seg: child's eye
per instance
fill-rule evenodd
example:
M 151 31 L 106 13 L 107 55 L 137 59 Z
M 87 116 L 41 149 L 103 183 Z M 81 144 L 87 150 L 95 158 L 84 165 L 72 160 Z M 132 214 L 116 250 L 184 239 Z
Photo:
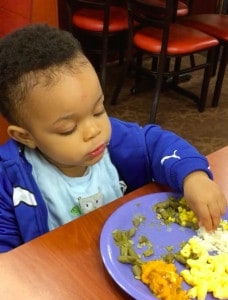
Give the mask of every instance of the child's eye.
M 94 114 L 95 118 L 97 116 L 99 116 L 105 113 L 107 111 L 103 108 L 102 110 Z
M 76 128 L 76 127 L 68 131 L 58 133 L 61 135 L 65 136 L 70 135 L 75 132 Z

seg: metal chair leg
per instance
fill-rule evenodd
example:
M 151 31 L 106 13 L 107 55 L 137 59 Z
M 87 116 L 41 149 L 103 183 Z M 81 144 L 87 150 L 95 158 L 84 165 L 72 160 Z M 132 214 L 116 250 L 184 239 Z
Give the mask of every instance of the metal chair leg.
M 208 51 L 207 60 L 207 64 L 204 71 L 204 76 L 202 85 L 201 92 L 199 100 L 198 107 L 199 112 L 203 112 L 205 109 L 208 92 L 209 86 L 210 81 L 212 72 L 213 64 L 213 60 L 214 48 L 213 48 Z
M 126 77 L 130 66 L 131 66 L 133 59 L 133 41 L 132 43 L 133 37 L 133 24 L 130 23 L 130 19 L 129 22 L 129 29 L 127 35 L 127 46 L 126 57 L 126 61 L 122 63 L 122 65 L 121 72 L 117 81 L 117 83 L 113 93 L 111 97 L 111 105 L 116 105 L 118 97 L 120 93 Z
M 220 96 L 223 82 L 224 77 L 226 68 L 226 66 L 228 59 L 228 44 L 227 42 L 224 46 L 223 44 L 223 49 L 221 58 L 218 73 L 216 83 L 214 91 L 214 93 L 212 101 L 212 106 L 214 107 L 218 106 Z

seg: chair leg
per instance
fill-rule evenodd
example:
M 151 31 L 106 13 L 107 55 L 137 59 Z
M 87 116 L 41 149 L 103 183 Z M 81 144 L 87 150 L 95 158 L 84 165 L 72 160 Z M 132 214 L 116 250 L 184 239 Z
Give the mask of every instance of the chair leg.
M 126 61 L 122 63 L 122 65 L 121 72 L 117 81 L 117 83 L 113 93 L 111 97 L 111 105 L 116 105 L 117 101 L 119 95 L 123 85 L 128 72 L 129 68 L 132 63 L 133 59 L 133 24 L 129 23 L 129 30 L 125 33 L 127 33 L 127 39 L 126 43 L 127 43 L 126 57 Z
M 190 63 L 193 68 L 195 65 L 195 59 L 194 54 L 190 54 Z
M 150 113 L 149 122 L 150 123 L 155 123 L 159 99 L 163 81 L 163 73 L 161 73 L 157 78 L 156 84 L 154 92 L 152 99 L 152 104 Z
M 122 32 L 122 34 L 121 32 L 118 40 L 119 44 L 118 47 L 119 51 L 118 49 L 119 57 L 119 65 L 122 65 L 124 63 L 125 53 L 125 47 L 124 47 L 127 35 L 127 32 Z
M 140 51 L 136 53 L 136 69 L 135 82 L 135 86 L 131 89 L 134 90 L 136 92 L 140 90 L 140 86 L 142 74 L 143 62 L 143 55 L 141 51 Z
M 212 101 L 212 106 L 214 107 L 218 106 L 220 96 L 223 82 L 224 77 L 226 68 L 226 66 L 228 59 L 228 43 L 226 43 L 223 47 L 222 55 L 221 57 L 220 64 L 217 77 L 216 83 L 214 91 L 214 93 Z
M 161 91 L 164 78 L 164 72 L 167 65 L 167 58 L 164 52 L 163 55 L 161 55 L 159 64 L 158 69 L 158 73 L 157 75 L 155 87 L 152 99 L 152 103 L 149 120 L 150 123 L 155 123 L 156 119 L 157 110 Z
M 204 71 L 204 75 L 203 80 L 200 97 L 199 99 L 198 108 L 199 112 L 203 112 L 205 109 L 205 108 L 207 97 L 209 86 L 210 81 L 212 72 L 213 64 L 213 57 L 215 49 L 216 48 L 210 48 L 212 49 L 208 50 L 207 59 L 207 64 Z
M 101 73 L 100 78 L 101 86 L 103 90 L 104 95 L 106 95 L 106 81 L 107 65 L 107 61 L 108 45 L 108 37 L 106 37 L 103 42 L 103 46 L 101 57 Z
M 154 57 L 152 58 L 151 67 L 151 71 L 156 71 L 158 67 L 158 57 Z
M 118 98 L 124 83 L 126 77 L 129 69 L 132 63 L 133 59 L 133 49 L 132 36 L 132 32 L 128 33 L 127 49 L 126 54 L 126 61 L 122 63 L 121 71 L 117 80 L 117 83 L 113 93 L 111 97 L 111 105 L 116 105 L 117 101 Z
M 216 74 L 218 64 L 220 51 L 221 50 L 221 46 L 220 44 L 216 47 L 215 52 L 215 54 L 213 64 L 212 72 L 212 76 L 215 76 Z
M 181 67 L 181 61 L 182 61 L 181 57 L 177 57 L 175 60 L 174 71 L 178 73 L 180 71 Z M 173 79 L 172 84 L 176 86 L 178 85 L 179 81 L 179 79 L 180 75 L 176 75 L 172 77 L 174 78 Z
M 130 61 L 128 60 L 122 64 L 121 73 L 120 71 L 119 77 L 117 81 L 117 83 L 111 98 L 111 105 L 116 105 L 118 97 L 120 93 L 126 77 L 130 66 Z

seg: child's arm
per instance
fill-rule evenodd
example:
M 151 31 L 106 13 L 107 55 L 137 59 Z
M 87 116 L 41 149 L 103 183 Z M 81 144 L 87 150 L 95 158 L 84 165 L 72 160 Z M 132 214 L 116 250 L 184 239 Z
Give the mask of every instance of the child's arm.
M 148 125 L 144 127 L 140 127 L 136 124 L 126 122 L 111 118 L 112 128 L 112 136 L 109 147 L 112 160 L 123 180 L 127 183 L 129 192 L 130 191 L 152 180 L 170 186 L 175 191 L 184 194 L 188 203 L 199 219 L 200 225 L 204 226 L 209 231 L 216 228 L 222 215 L 225 211 L 226 203 L 225 197 L 218 187 L 212 180 L 213 176 L 206 157 L 198 152 L 194 147 L 185 140 L 172 132 L 163 130 L 158 125 Z
M 199 222 L 199 226 L 203 226 L 207 231 L 211 231 L 215 230 L 218 226 L 222 216 L 226 211 L 227 205 L 227 201 L 223 193 L 219 187 L 215 182 L 211 180 L 205 172 L 201 171 L 196 171 L 185 177 L 183 185 L 184 196 L 190 208 L 193 210 L 197 217 Z

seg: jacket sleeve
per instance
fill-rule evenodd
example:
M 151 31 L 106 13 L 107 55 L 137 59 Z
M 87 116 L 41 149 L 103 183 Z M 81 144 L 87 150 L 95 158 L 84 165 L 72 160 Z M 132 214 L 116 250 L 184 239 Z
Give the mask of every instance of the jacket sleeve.
M 9 191 L 12 189 L 10 184 L 6 177 L 2 176 L 2 172 L 0 172 L 0 252 L 6 252 L 22 244 L 23 243 L 17 222 L 14 208 L 12 198 L 12 193 Z
M 5 252 L 10 250 L 35 238 L 48 231 L 48 226 L 47 209 L 38 187 L 32 175 L 32 167 L 25 159 L 18 149 L 18 145 L 13 140 L 9 140 L 8 142 L 0 147 L 0 252 Z
M 110 119 L 112 126 L 112 134 L 109 148 L 111 158 L 119 173 L 121 178 L 127 182 L 129 192 L 149 182 L 153 181 L 170 186 L 175 192 L 183 192 L 183 179 L 189 174 L 195 171 L 201 170 L 207 173 L 210 178 L 212 178 L 212 174 L 209 168 L 208 162 L 205 156 L 201 155 L 197 150 L 184 139 L 172 132 L 164 130 L 159 126 L 153 124 L 142 127 L 135 123 L 126 122 L 111 118 Z
M 183 192 L 183 181 L 186 176 L 192 172 L 200 170 L 206 172 L 211 179 L 213 178 L 208 162 L 205 156 L 204 156 L 197 151 L 195 147 L 194 147 L 185 140 L 179 136 L 170 131 L 162 130 L 159 126 L 147 125 L 142 129 L 144 133 L 146 146 L 149 159 L 149 163 L 151 167 L 153 179 L 158 182 L 163 184 L 167 184 L 176 191 Z

